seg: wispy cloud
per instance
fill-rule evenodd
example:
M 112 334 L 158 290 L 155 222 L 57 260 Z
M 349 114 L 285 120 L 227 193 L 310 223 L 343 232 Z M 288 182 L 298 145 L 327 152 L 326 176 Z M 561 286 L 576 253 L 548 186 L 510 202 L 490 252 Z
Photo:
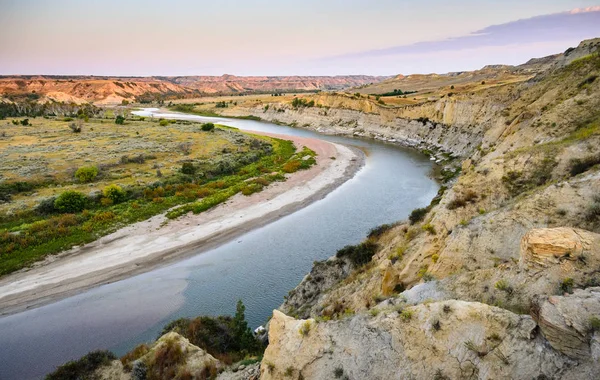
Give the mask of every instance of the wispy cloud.
M 580 13 L 595 12 L 599 12 L 600 10 L 600 6 L 590 6 L 592 7 L 580 8 L 576 8 L 570 11 L 569 13 L 574 14 Z
M 433 41 L 428 41 L 376 50 L 365 51 L 334 57 L 338 59 L 371 57 L 391 55 L 419 54 L 443 51 L 452 51 L 490 47 L 531 44 L 549 42 L 561 40 L 581 40 L 600 36 L 600 6 L 576 9 L 566 12 L 540 16 L 487 27 L 464 36 L 448 39 Z

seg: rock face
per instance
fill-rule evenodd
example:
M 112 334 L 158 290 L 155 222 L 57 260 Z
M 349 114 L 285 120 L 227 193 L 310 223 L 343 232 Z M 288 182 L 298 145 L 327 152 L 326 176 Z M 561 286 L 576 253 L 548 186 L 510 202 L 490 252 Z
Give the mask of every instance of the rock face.
M 552 265 L 559 264 L 567 260 L 575 260 L 587 254 L 596 253 L 600 252 L 600 242 L 597 235 L 588 231 L 572 228 L 561 227 L 557 228 L 552 228 L 532 229 L 524 236 L 521 242 L 521 265 L 531 268 L 537 267 L 546 268 Z
M 464 379 L 469 378 L 520 379 L 568 377 L 575 362 L 545 344 L 543 338 L 536 333 L 536 323 L 528 316 L 520 316 L 505 310 L 482 304 L 451 300 L 406 308 L 402 310 L 384 309 L 376 316 L 361 316 L 323 323 L 318 323 L 313 320 L 296 320 L 278 311 L 274 311 L 269 334 L 269 343 L 261 367 L 261 379 L 281 379 L 286 377 L 312 379 L 346 378 L 351 379 Z
M 155 378 L 158 376 L 162 378 L 188 378 L 201 379 L 216 375 L 223 366 L 221 362 L 205 351 L 189 342 L 189 340 L 175 332 L 169 332 L 158 339 L 146 354 L 137 359 L 133 364 L 133 372 L 126 372 L 121 362 L 117 360 L 112 362 L 110 366 L 102 367 L 96 371 L 96 375 L 101 379 L 111 380 L 116 379 L 122 380 L 136 378 L 132 375 L 137 372 L 136 366 L 143 368 L 141 372 L 146 373 L 151 372 Z
M 573 294 L 565 296 L 538 296 L 533 299 L 532 313 L 546 339 L 557 350 L 574 359 L 585 360 L 592 358 L 597 362 L 600 355 L 599 347 L 590 343 L 598 340 L 596 329 L 600 329 L 600 292 L 600 288 L 596 287 L 582 290 L 576 289 Z

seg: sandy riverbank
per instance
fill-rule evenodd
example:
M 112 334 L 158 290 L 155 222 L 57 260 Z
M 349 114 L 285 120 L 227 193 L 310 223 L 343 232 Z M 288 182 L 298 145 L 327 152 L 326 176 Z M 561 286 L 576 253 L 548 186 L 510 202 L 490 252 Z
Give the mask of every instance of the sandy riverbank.
M 267 135 L 292 140 L 299 149 L 306 146 L 318 153 L 317 164 L 310 169 L 294 173 L 284 182 L 273 183 L 264 190 L 248 197 L 238 194 L 226 202 L 206 212 L 196 215 L 187 215 L 176 220 L 169 220 L 162 215 L 131 225 L 84 246 L 53 256 L 29 269 L 17 272 L 0 279 L 0 315 L 10 314 L 52 302 L 100 285 L 126 278 L 213 248 L 247 232 L 291 213 L 321 198 L 353 176 L 364 163 L 364 155 L 359 150 L 321 140 L 291 136 L 283 136 L 263 133 Z

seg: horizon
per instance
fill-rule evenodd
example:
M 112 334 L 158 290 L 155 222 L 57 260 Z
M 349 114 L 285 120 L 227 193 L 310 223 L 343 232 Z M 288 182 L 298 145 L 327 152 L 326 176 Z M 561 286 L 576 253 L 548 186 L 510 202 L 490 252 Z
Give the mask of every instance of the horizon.
M 600 6 L 597 1 L 533 0 L 525 3 L 512 0 L 500 3 L 465 0 L 451 6 L 439 0 L 431 0 L 409 7 L 407 2 L 382 1 L 376 5 L 363 0 L 354 0 L 345 4 L 335 1 L 310 8 L 317 0 L 308 0 L 302 9 L 292 9 L 299 15 L 293 20 L 286 20 L 291 5 L 263 0 L 230 0 L 217 5 L 203 1 L 178 0 L 174 4 L 174 17 L 166 18 L 155 0 L 142 3 L 136 0 L 121 5 L 117 1 L 79 3 L 72 0 L 54 1 L 51 6 L 40 0 L 25 3 L 12 0 L 0 0 L 4 11 L 0 16 L 0 76 L 164 77 L 233 75 L 238 77 L 327 76 L 391 76 L 435 73 L 440 74 L 477 70 L 487 65 L 519 65 L 531 59 L 560 53 L 586 39 L 600 37 Z M 221 15 L 227 5 L 227 21 L 234 21 L 224 29 L 222 17 L 210 17 L 214 13 Z M 8 32 L 28 23 L 16 36 Z M 302 27 L 306 24 L 315 25 L 311 30 Z M 88 19 L 92 11 L 96 17 Z

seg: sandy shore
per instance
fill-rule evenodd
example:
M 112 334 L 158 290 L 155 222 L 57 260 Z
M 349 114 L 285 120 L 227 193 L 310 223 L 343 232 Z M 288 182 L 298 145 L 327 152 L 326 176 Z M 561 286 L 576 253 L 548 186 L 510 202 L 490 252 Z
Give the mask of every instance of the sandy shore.
M 50 257 L 31 268 L 17 272 L 0 279 L 0 315 L 10 314 L 46 304 L 75 294 L 96 286 L 120 280 L 213 248 L 249 231 L 289 214 L 321 198 L 353 176 L 364 163 L 364 155 L 359 150 L 321 140 L 291 136 L 283 136 L 263 133 L 267 135 L 294 141 L 297 148 L 308 147 L 318 153 L 317 164 L 310 169 L 294 173 L 284 182 L 273 183 L 262 191 L 247 197 L 239 194 L 219 206 L 198 215 L 189 214 L 176 220 L 169 220 L 162 214 L 148 220 L 131 225 L 89 244 Z

